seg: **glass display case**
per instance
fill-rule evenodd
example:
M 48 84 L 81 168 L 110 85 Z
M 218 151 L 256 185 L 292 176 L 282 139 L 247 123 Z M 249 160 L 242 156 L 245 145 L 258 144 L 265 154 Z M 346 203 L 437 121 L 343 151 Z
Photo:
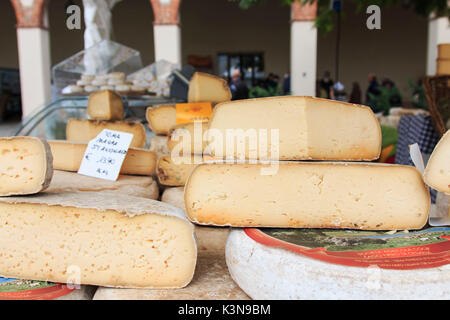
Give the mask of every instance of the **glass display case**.
M 53 79 L 54 93 L 57 97 L 61 96 L 62 89 L 69 85 L 75 84 L 80 78 L 82 74 L 105 74 L 113 72 L 122 72 L 128 75 L 142 69 L 142 60 L 139 52 L 135 50 L 115 42 L 108 40 L 103 40 L 97 44 L 74 55 L 56 65 L 52 69 L 52 75 Z

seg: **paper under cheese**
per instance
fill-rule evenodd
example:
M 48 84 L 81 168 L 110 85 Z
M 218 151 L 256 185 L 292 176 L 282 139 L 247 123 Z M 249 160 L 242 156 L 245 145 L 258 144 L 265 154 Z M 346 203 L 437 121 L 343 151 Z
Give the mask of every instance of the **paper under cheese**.
M 159 198 L 159 188 L 157 183 L 151 176 L 142 176 L 120 175 L 116 181 L 101 179 L 83 175 L 73 172 L 54 170 L 53 178 L 49 187 L 45 192 L 79 191 L 106 191 L 120 193 L 120 194 L 146 198 L 155 200 Z
M 73 192 L 45 193 L 34 196 L 0 198 L 0 276 L 64 283 L 78 278 L 80 283 L 104 286 L 135 288 L 178 288 L 186 286 L 192 279 L 196 263 L 197 253 L 192 224 L 186 220 L 183 213 L 180 209 L 158 201 L 106 192 Z
M 375 160 L 380 156 L 381 146 L 381 130 L 380 125 L 372 111 L 369 107 L 323 99 L 307 97 L 286 96 L 243 100 L 221 103 L 215 107 L 212 118 L 209 122 L 209 133 L 207 139 L 212 148 L 211 155 L 221 158 L 291 160 Z M 211 145 L 216 139 L 221 143 Z
M 203 134 L 204 134 L 208 127 L 208 122 L 197 122 L 195 123 L 190 123 L 177 125 L 172 128 L 169 132 L 167 144 L 167 148 L 169 152 L 174 152 L 179 155 L 186 154 L 202 154 L 205 147 L 206 147 L 207 143 L 203 138 Z
M 157 176 L 160 184 L 167 186 L 184 186 L 185 182 L 195 166 L 202 162 L 202 156 L 176 157 L 177 161 L 170 155 L 159 158 L 157 166 Z
M 161 106 L 149 107 L 146 110 L 146 118 L 148 122 L 149 127 L 155 134 L 162 135 L 167 135 L 172 127 L 176 125 L 176 105 L 159 105 Z
M 431 155 L 424 173 L 424 179 L 427 184 L 431 187 L 443 193 L 450 194 L 450 129 L 444 135 L 438 143 L 435 148 Z
M 124 108 L 122 100 L 120 96 L 114 92 L 110 90 L 103 90 L 90 94 L 89 97 L 87 111 L 91 119 L 100 120 L 123 120 L 124 116 Z
M 80 167 L 85 151 L 87 147 L 87 143 L 79 142 L 74 142 L 63 140 L 50 140 L 49 142 L 53 156 L 53 167 L 58 170 L 73 171 L 77 171 Z M 129 148 L 120 171 L 121 174 L 138 175 L 153 175 L 156 169 L 157 155 L 152 151 L 139 148 Z
M 392 230 L 421 229 L 427 221 L 430 204 L 430 196 L 419 172 L 412 166 L 354 163 L 334 163 L 282 162 L 274 175 L 261 175 L 261 169 L 267 165 L 257 164 L 200 164 L 192 172 L 185 186 L 185 207 L 188 218 L 195 223 L 247 227 L 338 228 L 346 228 L 368 230 Z
M 79 119 L 73 118 L 68 121 L 66 129 L 66 139 L 70 141 L 88 142 L 96 137 L 104 129 L 120 131 L 133 134 L 133 138 L 129 147 L 142 148 L 146 145 L 146 134 L 144 126 L 140 122 L 126 121 L 105 121 L 101 120 Z
M 192 77 L 189 83 L 188 96 L 188 102 L 205 102 L 218 103 L 231 100 L 232 95 L 229 87 L 226 81 L 219 77 L 206 73 L 196 72 Z
M 0 196 L 17 195 L 31 194 L 39 192 L 47 188 L 51 181 L 53 172 L 52 161 L 52 155 L 48 143 L 44 140 L 32 137 L 8 137 L 4 138 L 0 138 Z

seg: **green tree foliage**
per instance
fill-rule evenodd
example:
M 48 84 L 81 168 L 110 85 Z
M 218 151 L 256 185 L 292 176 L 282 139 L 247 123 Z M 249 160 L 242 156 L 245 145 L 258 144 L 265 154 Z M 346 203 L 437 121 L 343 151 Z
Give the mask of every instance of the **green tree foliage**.
M 377 5 L 381 7 L 402 7 L 408 10 L 412 10 L 416 13 L 426 18 L 433 14 L 439 17 L 450 17 L 450 9 L 447 0 L 348 0 L 356 3 L 358 13 L 370 5 Z M 331 9 L 330 0 L 318 0 L 318 10 L 317 17 L 315 21 L 316 26 L 320 32 L 326 33 L 332 30 L 334 25 L 334 18 L 337 13 Z M 267 2 L 267 0 L 231 0 L 238 2 L 240 7 L 243 9 L 248 9 L 261 3 Z M 289 5 L 296 1 L 304 3 L 312 3 L 316 0 L 280 0 L 281 5 Z

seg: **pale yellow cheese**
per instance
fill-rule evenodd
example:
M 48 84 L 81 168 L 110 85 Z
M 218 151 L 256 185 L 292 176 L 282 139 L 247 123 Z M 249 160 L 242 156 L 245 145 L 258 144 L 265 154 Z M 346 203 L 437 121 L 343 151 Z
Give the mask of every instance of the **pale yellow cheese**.
M 158 158 L 169 153 L 167 146 L 168 138 L 167 136 L 160 135 L 156 135 L 151 138 L 149 150 L 150 150 L 156 153 Z
M 146 110 L 146 118 L 148 122 L 149 127 L 155 134 L 160 135 L 167 135 L 169 131 L 172 127 L 176 125 L 176 105 L 159 105 L 161 106 L 149 107 Z
M 85 151 L 87 147 L 87 143 L 62 140 L 50 140 L 49 142 L 53 156 L 53 165 L 54 169 L 68 171 L 77 171 L 80 167 Z M 152 151 L 139 148 L 129 148 L 120 171 L 121 174 L 136 175 L 152 175 L 156 172 L 157 155 Z
M 68 122 L 66 129 L 66 139 L 71 141 L 88 142 L 94 138 L 105 129 L 114 130 L 133 134 L 133 138 L 129 147 L 142 148 L 146 145 L 146 134 L 144 126 L 140 122 L 126 121 L 105 121 L 101 120 L 79 119 L 71 118 Z
M 124 108 L 122 100 L 120 96 L 114 92 L 110 90 L 103 90 L 96 92 L 92 93 L 89 97 L 87 111 L 91 119 L 100 120 L 123 120 L 124 116 Z
M 78 283 L 105 286 L 133 288 L 180 288 L 186 286 L 193 277 L 197 254 L 193 226 L 184 216 L 180 209 L 158 201 L 107 192 L 72 192 L 42 193 L 37 196 L 0 198 L 0 275 L 6 277 L 66 283 L 72 281 Z
M 450 130 L 448 130 L 440 140 L 433 151 L 427 164 L 424 174 L 424 179 L 427 184 L 431 187 L 443 193 L 450 194 Z
M 208 122 L 197 122 L 195 123 L 189 123 L 177 125 L 175 126 L 169 131 L 167 143 L 167 148 L 170 153 L 174 152 L 179 155 L 186 154 L 202 154 L 204 149 L 207 145 L 207 141 L 203 138 L 203 134 L 205 133 L 208 128 Z
M 198 164 L 202 162 L 203 158 L 195 155 L 191 157 L 178 157 L 172 158 L 170 154 L 159 158 L 157 166 L 157 174 L 158 180 L 162 185 L 169 186 L 184 186 L 187 179 L 194 167 Z
M 48 143 L 44 140 L 33 137 L 7 137 L 5 138 L 0 138 L 0 196 L 16 195 L 33 194 L 46 189 L 50 183 L 53 174 L 52 159 L 52 155 Z
M 408 166 L 361 163 L 299 162 L 280 162 L 277 170 L 273 170 L 272 175 L 262 174 L 261 169 L 268 166 L 260 164 L 201 164 L 194 169 L 185 186 L 185 207 L 188 218 L 195 223 L 232 226 L 237 227 L 280 227 L 303 228 L 346 228 L 368 230 L 389 230 L 420 229 L 427 223 L 430 204 L 430 196 L 420 174 L 414 167 Z
M 234 101 L 218 104 L 214 109 L 212 118 L 209 122 L 208 142 L 212 150 L 211 155 L 221 158 L 292 160 L 375 160 L 380 156 L 381 148 L 381 130 L 380 125 L 372 111 L 369 107 L 330 100 L 307 97 L 285 96 Z
M 116 181 L 111 181 L 87 176 L 67 171 L 54 170 L 53 178 L 49 187 L 44 191 L 46 192 L 79 191 L 107 191 L 120 193 L 120 194 L 146 198 L 155 200 L 159 198 L 159 188 L 157 183 L 151 176 L 142 176 L 120 175 L 119 176 Z
M 213 103 L 213 104 L 231 100 L 232 95 L 229 87 L 225 79 L 206 73 L 196 72 L 192 77 L 189 83 L 188 96 L 188 102 L 209 102 Z

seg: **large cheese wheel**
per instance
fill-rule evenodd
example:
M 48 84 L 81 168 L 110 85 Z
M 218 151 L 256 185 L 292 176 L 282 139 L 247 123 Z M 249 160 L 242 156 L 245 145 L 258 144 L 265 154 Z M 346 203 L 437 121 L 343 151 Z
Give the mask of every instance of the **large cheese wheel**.
M 449 251 L 448 240 L 440 242 L 447 248 L 443 251 L 438 249 L 432 254 L 420 245 L 415 248 L 408 247 L 397 254 L 397 264 L 407 259 L 407 255 L 415 250 L 416 255 L 409 260 L 411 265 L 423 263 L 421 267 L 404 270 L 398 269 L 387 269 L 376 265 L 356 266 L 350 266 L 320 260 L 326 251 L 322 248 L 311 249 L 300 247 L 304 254 L 299 254 L 286 248 L 284 243 L 269 244 L 271 239 L 263 237 L 258 242 L 254 240 L 242 229 L 234 229 L 230 232 L 226 248 L 226 259 L 228 268 L 232 277 L 244 292 L 254 299 L 302 299 L 306 300 L 319 299 L 380 299 L 385 300 L 408 299 L 450 299 L 450 267 L 448 263 Z M 383 261 L 383 258 L 389 259 L 389 253 L 395 249 L 385 249 L 378 252 L 376 257 L 374 251 L 356 252 L 356 265 L 361 260 L 372 257 L 372 261 Z M 436 262 L 438 266 L 429 268 L 425 259 Z M 428 235 L 417 233 L 416 238 L 426 238 Z M 330 253 L 328 259 L 333 260 L 337 254 Z M 308 236 L 304 235 L 303 242 L 311 241 Z M 319 258 L 310 258 L 307 254 L 314 255 Z M 350 251 L 353 245 L 350 241 L 348 245 Z M 446 234 L 450 236 L 450 229 L 447 228 Z M 433 236 L 439 238 L 439 232 Z M 372 248 L 376 249 L 376 241 Z M 289 242 L 288 247 L 294 246 Z M 386 239 L 392 235 L 385 235 Z M 335 241 L 344 241 L 339 238 Z M 422 257 L 428 254 L 426 258 Z
M 424 174 L 424 179 L 427 184 L 431 187 L 443 193 L 450 194 L 450 129 L 444 135 L 438 143 L 432 153 L 426 167 Z

